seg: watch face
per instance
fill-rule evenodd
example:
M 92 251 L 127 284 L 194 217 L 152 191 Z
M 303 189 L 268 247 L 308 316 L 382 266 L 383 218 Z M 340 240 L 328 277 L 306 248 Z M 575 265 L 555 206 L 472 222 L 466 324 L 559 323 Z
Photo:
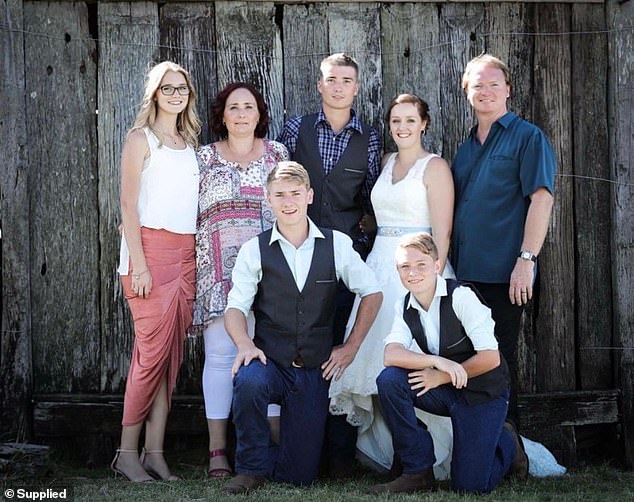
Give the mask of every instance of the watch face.
M 520 258 L 524 259 L 525 260 L 535 261 L 537 257 L 530 252 L 528 251 L 522 251 L 520 254 Z

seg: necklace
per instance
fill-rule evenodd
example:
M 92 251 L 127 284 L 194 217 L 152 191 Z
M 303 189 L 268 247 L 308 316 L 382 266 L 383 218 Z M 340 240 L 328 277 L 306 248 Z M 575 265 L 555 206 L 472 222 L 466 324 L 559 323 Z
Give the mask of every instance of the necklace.
M 228 141 L 226 142 L 227 156 L 227 160 L 229 160 L 236 163 L 242 167 L 248 166 L 251 161 L 255 160 L 254 153 L 258 145 L 258 142 L 254 140 L 251 147 L 247 152 L 243 153 L 238 153 L 234 151 Z
M 173 144 L 174 145 L 178 145 L 181 138 L 180 132 L 175 135 L 170 134 L 158 129 L 155 130 L 158 132 L 163 136 L 170 139 Z

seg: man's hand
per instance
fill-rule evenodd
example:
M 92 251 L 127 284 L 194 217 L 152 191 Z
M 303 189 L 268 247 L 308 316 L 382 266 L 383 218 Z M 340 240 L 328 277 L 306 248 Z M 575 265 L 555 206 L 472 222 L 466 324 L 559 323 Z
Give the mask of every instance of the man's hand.
M 328 360 L 321 365 L 321 369 L 323 370 L 323 376 L 327 381 L 335 377 L 335 380 L 339 380 L 343 374 L 344 370 L 351 364 L 355 357 L 358 349 L 355 348 L 347 343 L 334 347 Z
M 446 383 L 448 383 L 448 374 L 433 368 L 424 368 L 424 369 L 411 372 L 408 375 L 408 382 L 410 385 L 412 390 L 422 389 L 417 394 L 418 397 L 430 390 Z
M 443 357 L 437 357 L 434 366 L 437 370 L 444 372 L 451 378 L 451 382 L 457 389 L 461 389 L 467 385 L 468 377 L 467 371 L 465 369 L 461 364 Z
M 238 347 L 238 352 L 235 358 L 232 368 L 231 373 L 233 378 L 235 376 L 242 365 L 246 366 L 250 364 L 251 360 L 258 359 L 264 364 L 266 364 L 266 357 L 262 350 L 258 348 L 251 342 L 250 346 L 248 345 L 243 348 Z
M 511 274 L 509 290 L 509 298 L 511 303 L 519 306 L 527 304 L 532 297 L 533 292 L 532 285 L 534 274 L 534 262 L 530 260 L 525 260 L 521 258 L 517 258 L 516 264 Z

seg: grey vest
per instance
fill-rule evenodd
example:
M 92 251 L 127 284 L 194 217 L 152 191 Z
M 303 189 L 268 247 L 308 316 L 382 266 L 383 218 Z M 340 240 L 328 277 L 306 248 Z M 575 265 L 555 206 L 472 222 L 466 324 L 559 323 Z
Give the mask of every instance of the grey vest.
M 262 270 L 262 276 L 253 304 L 256 321 L 254 343 L 269 358 L 284 367 L 290 367 L 292 362 L 297 356 L 301 356 L 306 368 L 316 368 L 328 358 L 331 352 L 333 343 L 333 328 L 337 287 L 332 230 L 320 228 L 325 237 L 316 239 L 313 256 L 306 282 L 303 288 L 300 292 L 278 242 L 270 243 L 271 229 L 258 235 Z
M 338 230 L 346 234 L 356 241 L 361 235 L 358 223 L 363 214 L 361 199 L 361 192 L 368 169 L 368 148 L 370 126 L 362 124 L 363 134 L 353 133 L 347 147 L 330 173 L 326 177 L 323 167 L 318 142 L 318 135 L 315 126 L 316 114 L 303 116 L 300 126 L 295 153 L 291 159 L 303 165 L 309 173 L 311 185 L 314 191 L 313 203 L 308 207 L 308 215 L 317 225 Z
M 471 285 L 447 278 L 447 295 L 440 299 L 440 330 L 439 355 L 456 362 L 461 363 L 476 354 L 474 348 L 453 308 L 452 301 L 453 290 L 460 286 L 467 286 L 474 290 L 479 297 L 479 293 Z M 506 361 L 500 353 L 500 365 L 484 374 L 468 379 L 467 387 L 463 389 L 463 396 L 469 405 L 481 404 L 496 398 L 509 388 L 509 372 Z M 423 327 L 418 311 L 412 307 L 408 308 L 410 293 L 405 296 L 403 307 L 403 318 L 422 351 L 429 355 L 429 351 Z

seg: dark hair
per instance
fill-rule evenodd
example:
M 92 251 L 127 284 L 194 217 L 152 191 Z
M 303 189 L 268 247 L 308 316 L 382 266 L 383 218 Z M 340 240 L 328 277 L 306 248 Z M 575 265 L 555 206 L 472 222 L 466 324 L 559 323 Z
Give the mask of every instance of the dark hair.
M 228 137 L 228 131 L 223 121 L 223 117 L 226 104 L 228 98 L 231 93 L 238 89 L 244 88 L 254 96 L 260 117 L 254 132 L 255 137 L 259 138 L 263 138 L 267 135 L 270 118 L 268 112 L 268 107 L 261 93 L 255 87 L 250 84 L 242 82 L 233 82 L 224 87 L 218 94 L 211 107 L 211 114 L 210 121 L 212 130 L 219 138 L 224 139 Z
M 423 122 L 426 122 L 425 126 L 425 130 L 428 128 L 431 122 L 431 118 L 429 114 L 429 107 L 427 103 L 419 97 L 413 94 L 400 94 L 393 99 L 387 109 L 385 120 L 389 127 L 390 114 L 393 108 L 398 104 L 403 104 L 407 103 L 414 104 Z

